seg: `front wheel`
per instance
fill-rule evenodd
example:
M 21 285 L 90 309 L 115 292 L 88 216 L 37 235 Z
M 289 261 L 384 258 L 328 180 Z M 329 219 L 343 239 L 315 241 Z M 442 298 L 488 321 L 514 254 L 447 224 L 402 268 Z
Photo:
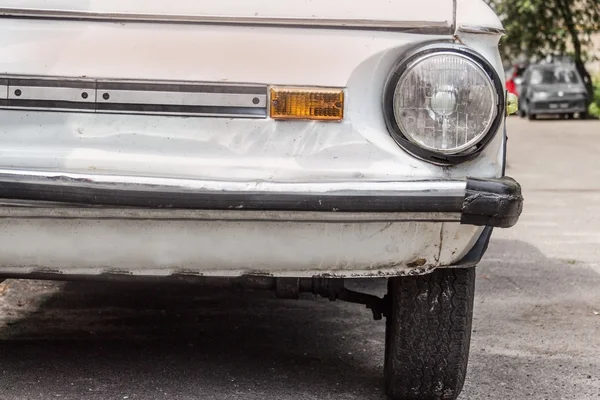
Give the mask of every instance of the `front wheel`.
M 391 307 L 386 323 L 386 343 L 384 372 L 386 389 L 389 398 L 393 400 L 455 400 L 461 392 L 466 374 L 470 343 L 475 277 L 475 268 L 459 268 L 457 269 L 439 269 L 430 274 L 421 276 L 392 278 L 388 282 L 388 295 L 391 301 Z

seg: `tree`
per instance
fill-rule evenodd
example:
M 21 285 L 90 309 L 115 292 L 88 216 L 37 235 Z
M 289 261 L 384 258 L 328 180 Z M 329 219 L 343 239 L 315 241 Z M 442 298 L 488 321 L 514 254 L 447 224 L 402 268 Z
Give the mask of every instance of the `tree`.
M 600 0 L 486 0 L 502 19 L 507 32 L 503 40 L 501 48 L 507 59 L 514 59 L 524 54 L 531 58 L 544 58 L 550 55 L 570 56 L 583 79 L 591 95 L 593 91 L 592 79 L 585 66 L 588 56 L 587 50 L 591 43 L 591 34 L 600 30 Z

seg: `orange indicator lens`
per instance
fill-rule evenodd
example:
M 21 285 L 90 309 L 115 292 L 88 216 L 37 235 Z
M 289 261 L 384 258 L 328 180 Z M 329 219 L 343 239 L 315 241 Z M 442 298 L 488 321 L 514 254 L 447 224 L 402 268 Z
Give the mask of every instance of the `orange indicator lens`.
M 271 88 L 270 109 L 270 116 L 274 119 L 291 119 L 324 120 L 337 121 L 342 120 L 343 116 L 344 100 L 344 93 L 342 89 L 338 89 L 278 88 Z

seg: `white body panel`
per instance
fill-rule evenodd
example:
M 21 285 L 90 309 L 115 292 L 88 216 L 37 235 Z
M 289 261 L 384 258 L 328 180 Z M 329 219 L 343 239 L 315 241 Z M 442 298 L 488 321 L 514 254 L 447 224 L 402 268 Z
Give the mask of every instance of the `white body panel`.
M 6 34 L 0 36 L 0 73 L 14 74 L 135 79 L 156 79 L 342 87 L 346 88 L 345 120 L 340 123 L 209 118 L 115 115 L 94 115 L 79 113 L 24 113 L 20 111 L 2 111 L 0 167 L 119 174 L 123 175 L 176 176 L 198 179 L 300 181 L 325 180 L 407 180 L 433 178 L 494 177 L 501 173 L 502 138 L 499 134 L 478 159 L 453 168 L 443 169 L 410 156 L 393 141 L 386 128 L 381 107 L 383 87 L 394 65 L 409 46 L 445 37 L 369 31 L 163 24 L 158 31 L 155 25 L 138 23 L 123 24 L 61 21 L 0 20 L 0 27 Z M 491 37 L 487 43 L 476 43 L 484 52 L 494 48 L 495 37 Z
M 500 30 L 504 29 L 501 22 L 495 13 L 485 2 L 478 0 L 456 0 L 457 2 L 456 27 L 459 29 L 464 26 L 476 27 Z
M 271 0 L 170 1 L 146 0 L 0 0 L 0 8 L 111 14 L 197 16 L 229 18 L 231 24 L 191 23 L 113 22 L 0 18 L 0 74 L 63 77 L 79 77 L 335 87 L 345 89 L 344 122 L 275 121 L 270 119 L 214 118 L 0 110 L 0 169 L 36 170 L 223 182 L 225 190 L 245 184 L 278 183 L 388 182 L 502 176 L 503 138 L 499 133 L 476 159 L 456 166 L 443 168 L 413 157 L 396 144 L 387 130 L 382 111 L 382 92 L 393 67 L 410 47 L 428 42 L 453 40 L 453 35 L 414 33 L 368 29 L 344 29 L 344 22 L 383 24 L 393 20 L 414 28 L 423 22 L 460 29 L 460 25 L 498 27 L 499 22 L 479 0 L 459 0 L 455 22 L 453 1 L 376 0 L 356 3 L 343 0 L 305 0 L 291 3 Z M 390 221 L 339 221 L 335 222 L 186 220 L 139 220 L 5 217 L 0 222 L 0 272 L 21 273 L 51 270 L 63 273 L 95 274 L 122 270 L 141 275 L 166 275 L 185 272 L 218 276 L 233 276 L 246 273 L 268 273 L 277 276 L 307 276 L 333 274 L 345 277 L 404 274 L 452 264 L 467 253 L 481 233 L 481 228 L 446 222 Z M 497 35 L 460 34 L 460 40 L 487 58 L 502 77 Z M 327 19 L 339 23 L 338 27 L 235 25 L 235 18 L 285 18 L 305 21 Z
M 0 4 L 1 8 L 18 8 L 59 11 L 77 11 L 93 13 L 134 14 L 197 16 L 212 16 L 238 18 L 269 18 L 348 19 L 370 21 L 389 21 L 396 20 L 412 22 L 416 21 L 443 22 L 450 26 L 453 18 L 453 3 L 449 0 L 373 0 L 361 2 L 351 2 L 343 0 L 300 0 L 291 2 L 267 0 L 240 1 L 236 0 L 173 0 L 168 2 L 161 0 L 1 0 Z
M 102 274 L 121 273 L 144 276 L 192 275 L 213 276 L 239 276 L 249 274 L 263 274 L 300 277 L 325 276 L 347 277 L 404 275 L 427 272 L 436 267 L 449 265 L 461 259 L 482 229 L 455 223 L 440 223 L 405 221 L 382 221 L 333 223 L 329 221 L 290 221 L 248 220 L 248 216 L 240 216 L 241 220 L 224 220 L 196 219 L 184 221 L 179 220 L 61 219 L 0 219 L 0 271 L 5 274 L 22 275 L 37 273 L 69 274 L 95 276 Z M 441 230 L 448 239 L 440 243 Z

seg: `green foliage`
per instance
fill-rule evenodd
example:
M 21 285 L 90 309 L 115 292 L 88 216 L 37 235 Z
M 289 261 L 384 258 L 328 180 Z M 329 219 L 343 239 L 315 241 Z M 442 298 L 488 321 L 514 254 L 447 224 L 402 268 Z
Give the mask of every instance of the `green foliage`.
M 590 105 L 589 110 L 589 114 L 597 118 L 600 118 L 600 74 L 595 77 L 594 82 L 594 95 L 592 103 Z
M 524 54 L 530 57 L 537 57 L 542 58 L 548 55 L 571 55 L 575 61 L 585 62 L 587 58 L 586 50 L 591 43 L 591 34 L 600 30 L 600 0 L 485 0 L 494 9 L 503 21 L 507 33 L 503 39 L 501 49 L 507 59 L 515 59 Z
M 585 67 L 585 62 L 588 58 L 587 50 L 590 46 L 592 33 L 600 30 L 600 0 L 485 0 L 502 19 L 507 32 L 501 43 L 501 51 L 506 60 L 514 60 L 524 55 L 530 58 L 543 58 L 548 55 L 571 56 L 590 96 L 593 92 L 592 79 Z

